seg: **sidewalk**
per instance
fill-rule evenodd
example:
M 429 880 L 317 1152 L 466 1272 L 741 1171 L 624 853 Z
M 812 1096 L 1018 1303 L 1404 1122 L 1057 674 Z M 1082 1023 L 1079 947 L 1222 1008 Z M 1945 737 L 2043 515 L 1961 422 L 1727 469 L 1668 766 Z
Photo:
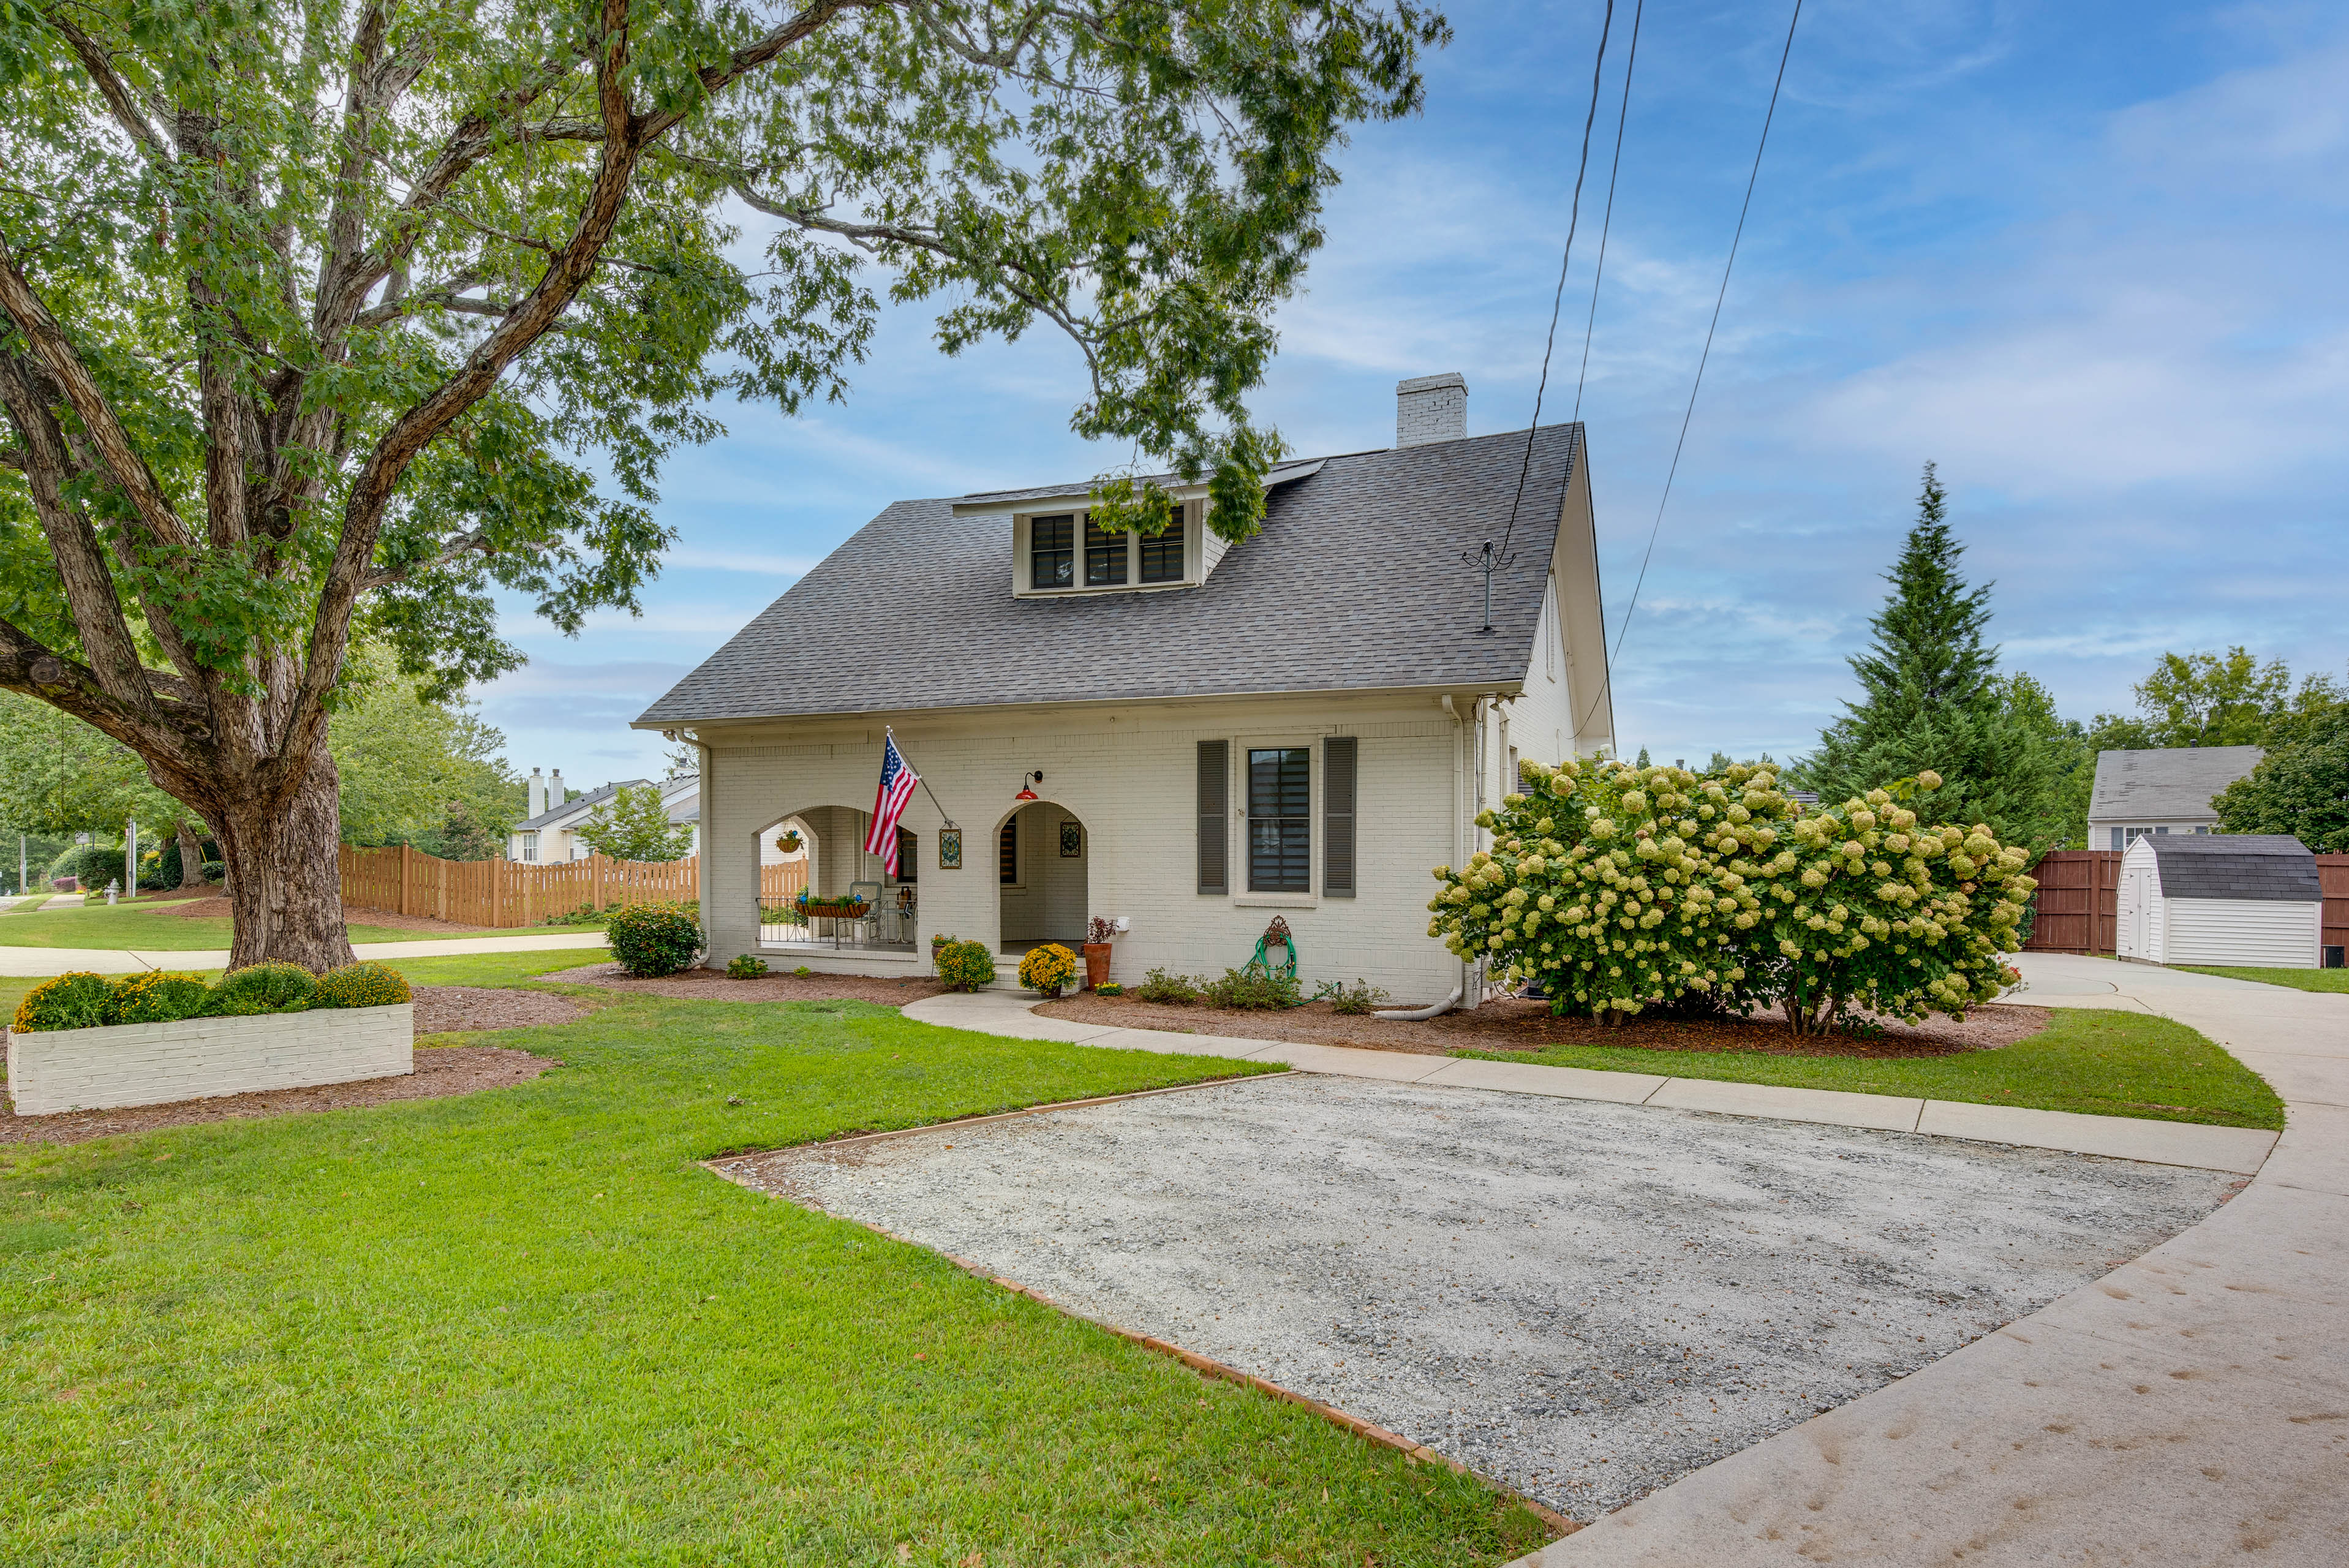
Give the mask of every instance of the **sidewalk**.
M 77 970 L 117 975 L 146 970 L 204 970 L 223 968 L 230 959 L 229 950 L 141 950 L 0 947 L 0 977 L 47 976 Z M 605 938 L 601 932 L 566 933 L 551 931 L 539 934 L 356 944 L 353 950 L 357 958 L 392 962 L 408 958 L 565 949 L 603 949 Z
M 2278 1137 L 2270 1131 L 1857 1093 L 1432 1056 L 1421 1054 L 1129 1028 L 1037 1016 L 1033 993 L 992 990 L 925 997 L 901 1008 L 905 1017 L 978 1032 L 1123 1048 L 1285 1063 L 1295 1069 L 1356 1077 L 1944 1136 L 2251 1174 L 2261 1170 Z
M 2250 1189 L 2204 1222 L 2105 1278 L 1900 1381 L 1714 1464 L 1522 1560 L 1515 1568 L 1724 1564 L 2204 1564 L 2249 1559 L 2281 1565 L 2349 1563 L 2349 995 L 2313 994 L 2093 959 L 2027 954 L 2021 959 L 2031 1003 L 2157 1012 L 2200 1030 L 2262 1074 L 2288 1102 L 2288 1129 Z

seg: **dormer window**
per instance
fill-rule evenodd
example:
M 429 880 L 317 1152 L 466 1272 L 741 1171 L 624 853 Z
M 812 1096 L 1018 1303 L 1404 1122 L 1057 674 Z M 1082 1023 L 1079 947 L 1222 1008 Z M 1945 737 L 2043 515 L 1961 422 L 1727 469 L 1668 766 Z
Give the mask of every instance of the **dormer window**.
M 1088 520 L 1085 526 L 1085 584 L 1089 587 L 1122 585 L 1128 582 L 1129 535 L 1124 531 L 1105 531 Z M 1180 579 L 1179 563 L 1174 577 Z
M 1185 573 L 1184 508 L 1178 505 L 1173 509 L 1173 520 L 1163 532 L 1154 537 L 1143 537 L 1139 540 L 1140 578 L 1143 583 L 1177 583 L 1184 580 Z
M 1031 522 L 1032 587 L 1039 589 L 1063 589 L 1074 586 L 1074 544 L 1075 515 L 1037 516 Z

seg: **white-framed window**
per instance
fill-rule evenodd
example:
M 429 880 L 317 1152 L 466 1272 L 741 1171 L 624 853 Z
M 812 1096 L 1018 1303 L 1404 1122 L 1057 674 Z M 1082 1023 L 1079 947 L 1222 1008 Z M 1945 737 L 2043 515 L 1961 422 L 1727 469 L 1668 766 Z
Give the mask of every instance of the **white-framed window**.
M 1133 531 L 1107 531 L 1093 527 L 1088 512 L 1078 511 L 1023 514 L 1015 520 L 1015 592 L 1021 594 L 1083 593 L 1185 586 L 1197 581 L 1203 570 L 1200 542 L 1193 538 L 1204 511 L 1205 502 L 1174 502 L 1172 518 L 1164 532 L 1147 538 Z
M 520 860 L 527 863 L 533 863 L 538 860 L 539 849 L 539 835 L 536 830 L 521 832 L 520 837 Z

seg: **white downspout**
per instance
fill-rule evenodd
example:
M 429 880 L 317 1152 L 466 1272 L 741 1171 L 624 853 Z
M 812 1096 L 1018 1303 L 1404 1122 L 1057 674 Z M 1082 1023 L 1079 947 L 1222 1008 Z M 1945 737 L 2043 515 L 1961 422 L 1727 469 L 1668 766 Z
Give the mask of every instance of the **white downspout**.
M 1469 814 L 1461 810 L 1467 785 L 1463 776 L 1466 746 L 1464 723 L 1449 693 L 1442 695 L 1442 707 L 1454 723 L 1454 767 L 1451 798 L 1454 835 L 1453 864 L 1458 867 L 1465 859 L 1464 819 Z M 1464 957 L 1460 962 L 1459 979 L 1448 995 L 1438 1003 L 1422 1008 L 1379 1011 L 1372 1016 L 1378 1018 L 1400 1021 L 1419 1021 L 1432 1018 L 1456 1008 L 1468 990 L 1471 966 Z

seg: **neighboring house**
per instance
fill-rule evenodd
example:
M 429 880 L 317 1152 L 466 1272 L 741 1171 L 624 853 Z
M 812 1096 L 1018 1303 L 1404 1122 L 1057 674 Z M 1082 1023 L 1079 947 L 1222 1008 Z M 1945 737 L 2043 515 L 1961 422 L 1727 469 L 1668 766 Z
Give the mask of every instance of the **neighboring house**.
M 2142 835 L 2124 854 L 2116 899 L 2116 950 L 2118 957 L 2158 964 L 2266 967 L 2318 967 L 2321 964 L 2322 888 L 2315 856 L 2296 839 L 2286 835 Z
M 926 968 L 927 934 L 952 933 L 1012 954 L 1040 941 L 1079 942 L 1092 915 L 1128 918 L 1114 962 L 1128 981 L 1154 967 L 1212 975 L 1246 963 L 1276 917 L 1294 933 L 1306 981 L 1368 979 L 1404 1001 L 1431 1002 L 1474 980 L 1427 931 L 1433 866 L 1463 863 L 1485 840 L 1472 820 L 1514 785 L 1516 762 L 1591 755 L 1613 743 L 1588 468 L 1579 425 L 1467 438 L 1464 382 L 1452 375 L 1401 384 L 1395 448 L 1285 464 L 1271 473 L 1262 531 L 1230 547 L 1206 528 L 1206 486 L 1159 479 L 1180 515 L 1156 540 L 1091 527 L 1085 481 L 894 504 L 853 536 L 636 722 L 693 742 L 701 753 L 704 914 L 711 961 L 782 948 L 825 970 L 897 975 Z M 883 919 L 809 934 L 757 889 L 760 855 L 786 823 L 812 841 L 812 886 L 827 895 L 864 883 Z M 863 849 L 886 731 L 926 782 L 905 814 L 895 881 Z M 1487 588 L 1471 559 L 1486 541 L 1506 548 Z
M 595 809 L 610 801 L 619 789 L 641 787 L 652 781 L 641 779 L 620 780 L 563 801 L 564 788 L 559 769 L 544 779 L 535 769 L 527 783 L 530 816 L 514 827 L 510 835 L 507 859 L 519 863 L 558 863 L 587 858 L 592 851 L 576 835 Z M 664 806 L 670 822 L 695 825 L 694 845 L 684 852 L 698 852 L 698 779 L 691 774 L 664 779 L 660 786 Z
M 2212 799 L 2236 780 L 2248 776 L 2264 754 L 2259 746 L 2101 751 L 2098 755 L 2088 818 L 2086 844 L 2090 850 L 2125 850 L 2139 837 L 2214 833 L 2219 819 Z

